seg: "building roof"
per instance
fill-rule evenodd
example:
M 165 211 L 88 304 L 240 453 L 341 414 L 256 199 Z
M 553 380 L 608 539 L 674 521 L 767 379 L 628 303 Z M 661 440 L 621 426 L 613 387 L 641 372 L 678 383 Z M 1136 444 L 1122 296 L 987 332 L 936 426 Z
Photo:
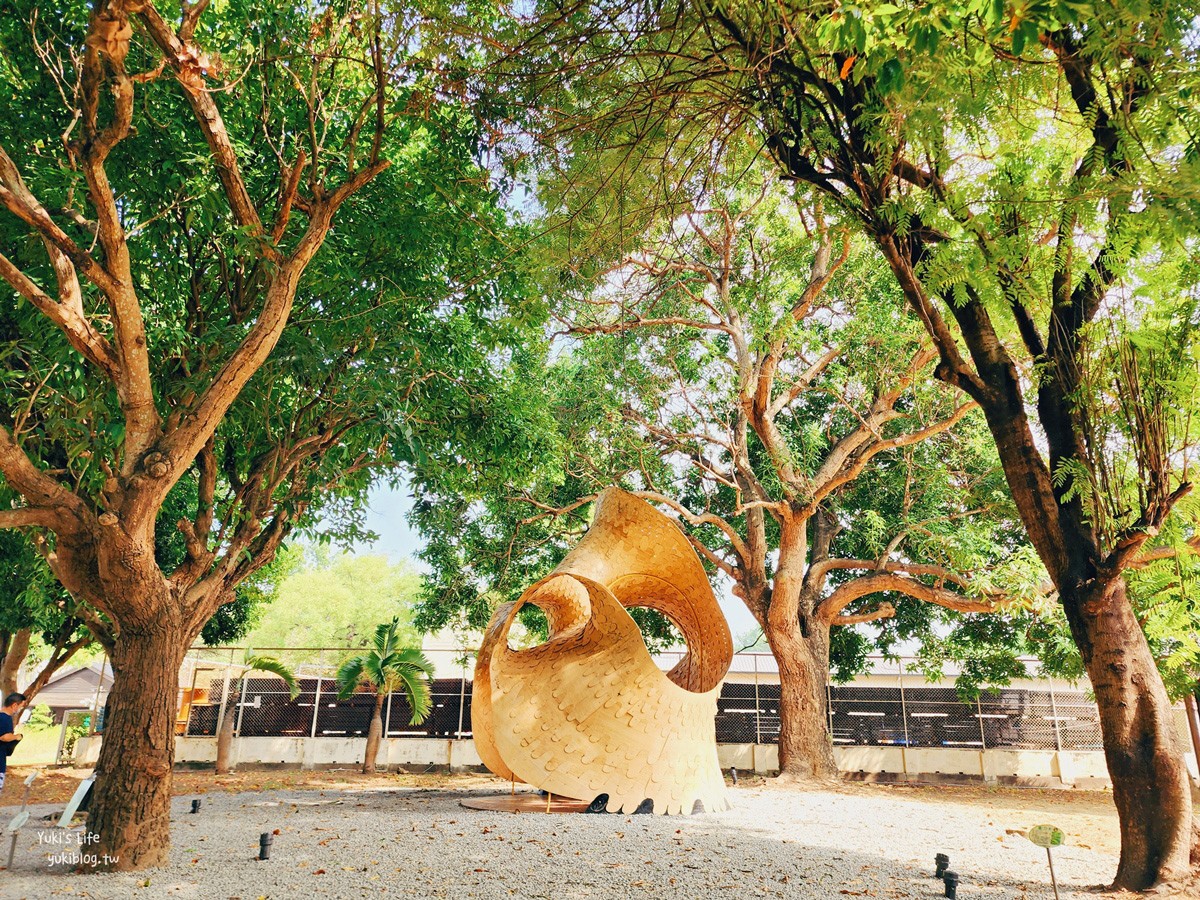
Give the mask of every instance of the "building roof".
M 95 660 L 83 666 L 59 672 L 50 681 L 34 698 L 34 705 L 46 705 L 54 708 L 89 709 L 96 703 L 98 683 L 100 687 L 99 700 L 102 705 L 112 685 L 113 677 L 111 666 L 106 661 Z

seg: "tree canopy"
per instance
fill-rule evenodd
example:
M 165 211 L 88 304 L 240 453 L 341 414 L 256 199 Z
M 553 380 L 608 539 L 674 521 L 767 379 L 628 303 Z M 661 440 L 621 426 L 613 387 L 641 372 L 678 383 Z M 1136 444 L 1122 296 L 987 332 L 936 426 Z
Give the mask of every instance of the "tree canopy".
M 419 644 L 419 637 L 411 627 L 412 611 L 421 587 L 421 578 L 408 563 L 392 563 L 382 555 L 354 555 L 331 552 L 328 547 L 297 545 L 282 553 L 285 570 L 260 618 L 246 639 L 249 646 L 269 648 L 364 647 L 370 641 L 376 623 L 398 617 L 398 633 L 405 644 Z
M 1194 506 L 1184 505 L 1195 448 L 1197 225 L 1194 188 L 1197 168 L 1195 13 L 1187 4 L 1061 2 L 1011 4 L 986 2 L 851 4 L 632 3 L 617 1 L 513 6 L 493 43 L 496 60 L 479 85 L 520 97 L 533 112 L 514 115 L 513 159 L 537 158 L 530 178 L 547 191 L 542 206 L 576 246 L 595 233 L 599 264 L 656 209 L 709 193 L 714 163 L 750 149 L 770 159 L 781 177 L 814 189 L 870 242 L 937 351 L 936 376 L 980 405 L 1024 531 L 1045 567 L 1098 702 L 1124 840 L 1115 885 L 1139 889 L 1186 873 L 1192 836 L 1191 800 L 1180 745 L 1164 721 L 1169 700 L 1142 625 L 1146 610 L 1179 595 L 1158 590 L 1148 602 L 1129 591 L 1155 583 L 1135 574 L 1146 566 L 1200 549 Z
M 328 533 L 348 540 L 362 533 L 362 500 L 370 483 L 406 460 L 457 461 L 466 446 L 476 464 L 506 465 L 508 420 L 494 416 L 489 398 L 511 386 L 507 351 L 530 321 L 518 265 L 509 265 L 513 237 L 481 153 L 482 124 L 460 100 L 438 50 L 437 10 L 349 2 L 302 9 L 268 0 L 212 4 L 103 1 L 11 4 L 0 24 L 0 272 L 3 280 L 0 467 L 6 499 L 0 527 L 27 529 L 113 662 L 116 680 L 91 817 L 105 853 L 129 869 L 164 859 L 169 778 L 158 785 L 135 773 L 170 768 L 173 687 L 182 655 L 211 617 L 269 562 L 292 530 L 321 522 Z

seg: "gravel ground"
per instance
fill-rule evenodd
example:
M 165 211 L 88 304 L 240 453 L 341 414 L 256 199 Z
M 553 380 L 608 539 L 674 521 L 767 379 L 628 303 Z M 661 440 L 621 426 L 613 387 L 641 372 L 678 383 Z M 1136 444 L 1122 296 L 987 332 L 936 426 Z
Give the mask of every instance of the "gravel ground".
M 206 794 L 200 814 L 189 815 L 190 797 L 176 797 L 171 867 L 138 874 L 75 875 L 60 858 L 86 852 L 75 833 L 33 828 L 49 807 L 31 808 L 35 820 L 22 833 L 13 870 L 0 873 L 0 898 L 199 898 L 199 900 L 291 900 L 291 898 L 432 897 L 445 898 L 933 898 L 942 896 L 942 884 L 930 877 L 935 853 L 946 852 L 963 879 L 959 898 L 1052 898 L 1045 853 L 1016 833 L 1038 823 L 1031 814 L 877 789 L 791 790 L 783 787 L 739 788 L 731 791 L 731 811 L 688 817 L 477 812 L 459 806 L 465 795 L 506 792 L 506 787 L 473 790 L 372 789 Z M 1087 888 L 1113 876 L 1116 858 L 1081 841 L 1054 850 L 1061 897 L 1095 896 Z M 271 860 L 256 861 L 259 834 L 276 830 Z M 75 844 L 50 844 L 53 835 L 75 834 Z

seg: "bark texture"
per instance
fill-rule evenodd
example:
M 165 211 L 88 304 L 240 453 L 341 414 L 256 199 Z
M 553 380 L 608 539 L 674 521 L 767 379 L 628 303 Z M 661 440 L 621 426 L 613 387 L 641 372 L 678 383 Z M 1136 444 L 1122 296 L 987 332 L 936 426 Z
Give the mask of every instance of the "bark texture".
M 767 639 L 779 667 L 781 692 L 779 750 L 779 774 L 782 779 L 793 781 L 821 781 L 835 779 L 838 774 L 832 751 L 832 742 L 828 724 L 827 688 L 829 657 L 829 627 L 817 623 L 805 633 L 797 621 L 781 625 L 769 625 L 766 631 Z
M 217 755 L 215 767 L 216 774 L 221 775 L 229 774 L 233 771 L 232 758 L 232 751 L 235 733 L 236 707 L 236 697 L 231 695 L 227 700 L 217 739 Z
M 18 690 L 18 674 L 27 656 L 31 637 L 31 629 L 20 629 L 12 633 L 0 633 L 0 693 L 0 697 L 6 696 Z
M 166 621 L 141 629 L 124 629 L 111 654 L 114 677 L 88 821 L 88 832 L 97 837 L 89 852 L 99 857 L 98 870 L 124 871 L 168 864 L 170 804 L 175 741 L 174 725 L 178 700 L 179 672 L 189 641 L 176 624 Z
M 1194 829 L 1189 775 L 1173 722 L 1173 709 L 1148 645 L 1125 594 L 1125 582 L 1120 578 L 1105 586 L 1082 589 L 1062 599 L 1097 700 L 1106 759 L 1120 821 L 1121 851 L 1115 882 L 1139 891 L 1162 881 L 1178 881 L 1188 876 Z
M 377 760 L 383 732 L 382 709 L 385 698 L 385 694 L 381 692 L 376 694 L 372 715 L 368 731 L 363 765 L 362 770 L 364 774 L 375 774 L 377 765 Z

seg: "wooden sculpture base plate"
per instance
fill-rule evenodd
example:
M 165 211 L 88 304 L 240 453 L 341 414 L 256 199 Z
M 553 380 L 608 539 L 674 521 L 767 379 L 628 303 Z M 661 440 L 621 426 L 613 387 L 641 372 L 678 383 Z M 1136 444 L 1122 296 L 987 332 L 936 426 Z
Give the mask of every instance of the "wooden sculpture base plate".
M 465 798 L 459 801 L 461 806 L 475 810 L 529 813 L 583 813 L 588 807 L 588 802 L 564 797 L 548 798 L 540 794 L 526 791 L 513 794 L 499 794 Z

